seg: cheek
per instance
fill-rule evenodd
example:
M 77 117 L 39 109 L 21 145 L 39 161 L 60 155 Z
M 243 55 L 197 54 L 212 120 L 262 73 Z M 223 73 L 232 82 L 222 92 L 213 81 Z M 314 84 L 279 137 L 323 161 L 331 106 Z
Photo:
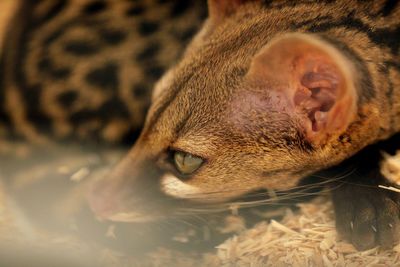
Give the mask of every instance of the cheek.
M 264 189 L 275 190 L 282 190 L 284 191 L 289 190 L 295 188 L 298 184 L 301 178 L 299 177 L 293 177 L 292 175 L 288 174 L 287 175 L 283 175 L 272 177 L 265 176 L 267 177 L 265 177 L 263 182 L 262 183 Z
M 214 181 L 210 181 L 210 179 L 204 179 L 198 178 L 196 185 L 189 184 L 182 181 L 176 177 L 170 174 L 165 174 L 161 179 L 161 189 L 163 193 L 173 198 L 188 200 L 199 203 L 220 203 L 239 196 L 249 191 L 246 185 L 240 182 L 238 183 L 232 182 L 224 183 L 222 184 Z M 195 183 L 192 179 L 191 183 Z M 202 181 L 201 183 L 197 182 L 200 180 Z
M 194 198 L 201 193 L 201 189 L 195 186 L 190 185 L 183 182 L 172 174 L 165 174 L 161 179 L 161 189 L 166 195 L 177 198 L 184 199 L 192 199 Z

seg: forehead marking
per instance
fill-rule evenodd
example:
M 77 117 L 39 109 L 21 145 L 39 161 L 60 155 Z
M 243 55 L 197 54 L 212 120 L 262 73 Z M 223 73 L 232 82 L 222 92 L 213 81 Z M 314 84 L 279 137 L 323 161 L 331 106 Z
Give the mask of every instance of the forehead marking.
M 185 75 L 184 79 L 178 82 L 176 81 L 171 85 L 170 90 L 171 92 L 167 95 L 165 100 L 162 101 L 153 113 L 150 118 L 148 126 L 145 130 L 147 133 L 151 131 L 156 123 L 157 123 L 162 115 L 171 103 L 175 100 L 179 93 L 184 87 L 184 86 L 193 76 L 195 72 L 194 70 L 191 70 L 188 75 Z

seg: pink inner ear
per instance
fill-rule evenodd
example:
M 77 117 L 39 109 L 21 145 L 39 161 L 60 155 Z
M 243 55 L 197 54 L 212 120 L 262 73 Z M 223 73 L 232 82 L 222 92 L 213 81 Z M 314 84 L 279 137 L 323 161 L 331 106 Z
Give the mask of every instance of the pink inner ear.
M 247 77 L 263 87 L 270 96 L 277 95 L 279 100 L 272 103 L 274 108 L 280 112 L 287 112 L 303 131 L 306 139 L 316 144 L 322 143 L 328 138 L 344 131 L 356 114 L 356 93 L 353 82 L 353 65 L 335 48 L 311 35 L 294 33 L 278 37 L 265 46 L 253 59 Z
M 295 92 L 294 99 L 294 104 L 304 112 L 305 112 L 308 118 L 311 122 L 311 127 L 314 132 L 318 131 L 326 127 L 329 112 L 335 104 L 337 98 L 339 79 L 335 74 L 335 72 L 326 68 L 321 68 L 304 73 L 300 79 L 300 88 Z
M 288 62 L 293 66 L 286 70 L 292 74 L 288 76 L 291 85 L 287 93 L 291 91 L 293 104 L 296 113 L 299 117 L 301 125 L 305 130 L 306 138 L 311 141 L 319 142 L 334 132 L 342 130 L 346 127 L 349 120 L 351 101 L 348 101 L 352 91 L 347 87 L 343 73 L 335 62 L 335 59 L 320 50 L 307 48 L 303 50 L 295 56 L 291 57 Z

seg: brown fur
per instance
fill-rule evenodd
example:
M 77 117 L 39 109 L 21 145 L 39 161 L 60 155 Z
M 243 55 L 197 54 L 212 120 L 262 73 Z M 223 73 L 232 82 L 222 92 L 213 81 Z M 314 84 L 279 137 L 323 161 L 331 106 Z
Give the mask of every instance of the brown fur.
M 203 28 L 188 48 L 180 63 L 168 72 L 155 89 L 153 100 L 142 134 L 133 149 L 112 174 L 94 188 L 92 207 L 105 218 L 128 220 L 139 220 L 153 216 L 158 217 L 171 211 L 166 205 L 168 199 L 178 207 L 187 207 L 178 199 L 185 199 L 191 202 L 217 202 L 236 197 L 244 193 L 261 188 L 290 189 L 298 183 L 299 179 L 317 171 L 334 165 L 353 155 L 364 147 L 379 140 L 387 138 L 400 130 L 399 117 L 400 108 L 399 49 L 398 45 L 400 8 L 395 6 L 389 11 L 384 8 L 389 1 L 362 2 L 358 1 L 310 2 L 274 1 L 264 7 L 257 1 L 235 4 L 235 10 L 225 10 L 226 5 L 216 0 L 209 3 L 213 9 Z M 351 75 L 351 80 L 355 87 L 356 109 L 354 116 L 344 107 L 345 114 L 351 114 L 349 123 L 342 121 L 343 128 L 329 131 L 319 142 L 309 140 L 300 120 L 289 111 L 275 110 L 270 94 L 276 90 L 273 84 L 268 94 L 254 82 L 251 68 L 260 50 L 273 40 L 293 31 L 321 40 L 341 54 L 355 70 Z M 203 158 L 205 162 L 197 171 L 187 178 L 179 174 L 169 160 L 171 151 L 184 151 Z M 177 188 L 164 183 L 162 176 L 168 172 L 181 180 Z M 148 168 L 156 169 L 153 173 L 144 170 Z M 179 188 L 188 188 L 186 193 Z M 126 215 L 114 217 L 117 213 Z
M 302 177 L 340 163 L 368 145 L 389 137 L 400 130 L 400 92 L 399 27 L 400 7 L 396 1 L 267 1 L 209 0 L 210 16 L 202 29 L 190 44 L 180 62 L 165 75 L 154 89 L 153 100 L 142 134 L 132 150 L 110 176 L 95 186 L 91 198 L 93 209 L 101 216 L 112 220 L 139 221 L 170 215 L 205 202 L 221 202 L 261 188 L 285 190 L 294 187 Z M 31 114 L 47 116 L 54 125 L 53 133 L 61 139 L 73 134 L 87 138 L 94 131 L 106 140 L 118 140 L 132 127 L 140 126 L 144 102 L 137 103 L 129 94 L 131 80 L 142 80 L 144 71 L 131 66 L 132 62 L 127 63 L 126 53 L 130 46 L 143 45 L 135 41 L 136 33 L 124 27 L 128 24 L 117 16 L 110 20 L 109 30 L 124 29 L 129 38 L 117 48 L 109 46 L 99 57 L 81 60 L 67 80 L 57 81 L 56 77 L 45 78 L 37 67 L 40 58 L 42 40 L 62 19 L 73 20 L 77 14 L 71 11 L 70 15 L 60 16 L 36 29 L 45 31 L 28 42 L 31 49 L 26 58 L 28 63 L 23 72 L 29 86 L 21 87 L 14 75 L 13 66 L 18 66 L 17 56 L 13 53 L 3 58 L 5 96 L 1 98 L 3 110 L 17 134 L 36 139 L 43 137 L 29 120 Z M 314 113 L 309 113 L 307 103 L 296 102 L 293 96 L 298 88 L 291 85 L 303 85 L 299 80 L 308 68 L 313 68 L 317 74 L 329 73 L 331 82 L 327 87 L 333 91 L 334 104 L 327 116 L 313 131 L 309 125 Z M 96 110 L 113 95 L 128 106 L 129 117 L 112 116 L 103 121 L 97 116 L 79 125 L 69 124 L 68 117 L 82 109 Z M 121 69 L 122 84 L 117 91 L 97 90 L 95 82 L 87 85 L 83 76 L 100 65 L 105 66 L 111 60 L 117 61 Z M 183 151 L 204 159 L 204 164 L 191 175 L 181 175 L 170 160 L 174 151 Z M 55 55 L 57 70 L 49 75 L 57 76 L 64 65 L 73 65 L 76 60 L 60 52 L 62 39 L 55 39 L 45 52 Z M 53 100 L 60 95 L 75 88 L 85 88 L 80 95 L 84 100 L 65 109 Z M 39 99 L 42 105 L 39 111 L 23 103 L 39 82 L 44 89 Z M 81 26 L 65 32 L 65 36 L 98 40 Z M 33 12 L 32 22 L 52 8 L 48 2 Z M 176 55 L 168 50 L 160 62 L 172 62 Z M 8 44 L 9 49 L 21 39 L 17 33 Z M 277 64 L 286 60 L 297 63 L 290 67 Z M 282 52 L 287 44 L 294 49 L 286 54 Z M 269 45 L 274 42 L 280 43 L 274 51 Z M 390 210 L 397 207 L 390 198 Z M 111 112 L 120 105 L 115 105 L 106 110 Z M 173 41 L 163 34 L 169 44 Z M 302 35 L 296 39 L 293 33 Z M 299 56 L 297 61 L 290 57 Z

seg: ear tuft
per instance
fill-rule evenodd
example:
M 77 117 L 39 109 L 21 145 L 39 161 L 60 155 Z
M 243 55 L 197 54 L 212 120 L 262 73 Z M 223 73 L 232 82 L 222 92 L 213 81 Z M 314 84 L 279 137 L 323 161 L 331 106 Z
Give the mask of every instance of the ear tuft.
M 270 95 L 279 93 L 285 101 L 281 101 L 271 104 L 277 108 L 289 113 L 293 120 L 297 121 L 307 140 L 315 144 L 320 144 L 324 142 L 331 136 L 343 133 L 355 116 L 357 95 L 355 87 L 355 72 L 352 63 L 338 50 L 330 44 L 311 35 L 307 34 L 292 33 L 274 39 L 267 44 L 253 59 L 248 75 L 251 79 L 255 80 L 260 84 L 264 84 Z

